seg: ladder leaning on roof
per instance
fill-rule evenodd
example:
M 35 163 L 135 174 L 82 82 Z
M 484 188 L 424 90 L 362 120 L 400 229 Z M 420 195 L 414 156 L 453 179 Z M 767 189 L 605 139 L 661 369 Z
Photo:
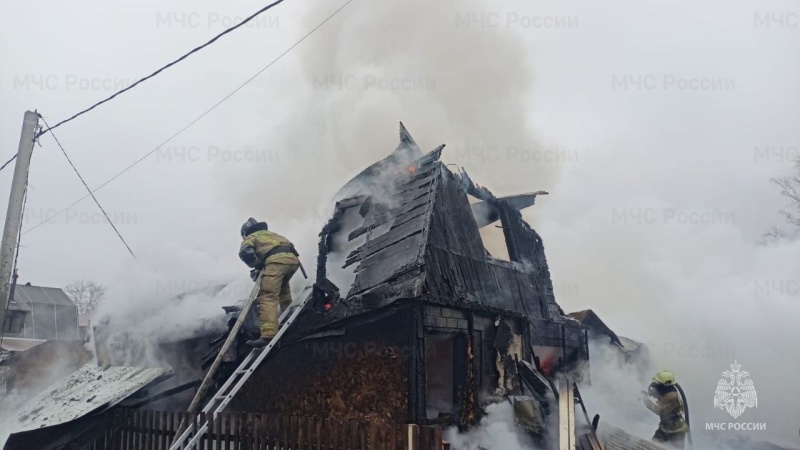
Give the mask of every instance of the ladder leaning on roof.
M 312 296 L 308 296 L 294 309 L 289 308 L 281 315 L 280 320 L 281 325 L 277 334 L 265 348 L 254 348 L 245 358 L 239 366 L 201 411 L 205 413 L 213 413 L 212 418 L 222 412 L 279 340 L 303 309 Z M 256 283 L 235 324 L 229 334 L 196 394 L 189 408 L 189 413 L 196 413 L 197 406 L 206 393 L 221 362 L 222 357 L 228 350 L 236 339 L 239 331 L 254 302 L 259 290 L 262 272 L 258 276 Z M 172 443 L 170 450 L 187 449 L 195 448 L 201 438 L 208 428 L 208 421 L 201 423 L 199 417 L 195 417 L 192 424 L 183 423 L 179 426 L 176 439 Z

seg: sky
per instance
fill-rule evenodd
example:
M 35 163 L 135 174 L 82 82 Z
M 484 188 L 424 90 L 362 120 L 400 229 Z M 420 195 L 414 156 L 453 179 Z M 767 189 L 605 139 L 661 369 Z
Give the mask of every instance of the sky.
M 753 1 L 545 1 L 351 2 L 293 49 L 289 49 L 346 2 L 287 2 L 112 102 L 53 130 L 90 187 L 101 185 L 173 135 L 288 49 L 283 57 L 190 128 L 96 193 L 139 260 L 134 261 L 89 198 L 46 224 L 30 229 L 86 194 L 52 138 L 46 134 L 34 151 L 19 265 L 20 281 L 60 287 L 82 277 L 108 286 L 113 303 L 168 296 L 220 282 L 246 279 L 247 271 L 236 256 L 241 222 L 253 215 L 296 242 L 304 261 L 314 261 L 317 233 L 330 211 L 330 199 L 345 181 L 396 147 L 398 122 L 402 120 L 424 150 L 445 143 L 444 162 L 463 166 L 475 180 L 501 195 L 546 189 L 524 216 L 543 237 L 557 300 L 567 312 L 592 307 L 617 333 L 649 343 L 659 366 L 673 368 L 696 398 L 704 422 L 723 421 L 726 414 L 712 407 L 713 392 L 722 372 L 737 359 L 760 388 L 760 402 L 749 420 L 768 423 L 770 438 L 797 444 L 800 416 L 786 394 L 800 368 L 800 351 L 786 343 L 800 340 L 795 322 L 800 315 L 797 241 L 757 245 L 768 226 L 782 224 L 778 211 L 787 206 L 771 178 L 790 174 L 800 146 L 800 4 L 797 0 Z M 4 162 L 16 149 L 24 110 L 37 109 L 51 125 L 102 99 L 198 45 L 264 5 L 258 2 L 164 1 L 0 1 L 0 157 Z M 0 173 L 0 206 L 5 210 L 11 176 L 10 167 Z

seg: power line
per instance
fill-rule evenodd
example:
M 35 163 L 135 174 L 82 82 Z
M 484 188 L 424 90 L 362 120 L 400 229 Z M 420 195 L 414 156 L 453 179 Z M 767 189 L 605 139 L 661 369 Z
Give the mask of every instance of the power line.
M 193 120 L 160 144 L 115 175 L 107 180 L 92 191 L 56 213 L 46 218 L 37 224 L 23 232 L 23 234 L 30 232 L 46 223 L 51 219 L 60 215 L 87 198 L 93 193 L 99 190 L 147 158 L 162 147 L 167 144 L 203 118 L 268 69 L 326 23 L 354 0 L 349 0 L 285 51 L 278 56 L 239 86 Z
M 1 168 L 0 166 L 0 171 L 1 171 L 18 156 L 15 153 L 6 163 L 5 162 Z
M 260 14 L 283 2 L 285 0 L 276 0 L 276 1 L 264 7 L 245 19 L 240 23 L 223 31 L 204 44 L 193 49 L 179 58 L 160 68 L 151 74 L 137 81 L 133 84 L 115 93 L 109 97 L 70 117 L 58 123 L 52 127 L 49 127 L 38 134 L 40 136 L 55 128 L 76 118 L 113 99 L 119 95 L 134 88 L 138 85 L 156 76 L 165 70 L 182 61 L 197 52 L 209 46 L 223 36 L 244 25 Z
M 128 245 L 99 202 L 67 154 L 65 150 L 53 132 L 50 133 L 61 150 L 68 162 L 75 172 L 78 177 L 89 193 L 92 198 L 111 226 L 119 238 L 125 246 L 133 258 L 136 260 L 135 256 L 131 249 Z M 45 126 L 49 127 L 49 125 L 41 114 L 39 114 L 43 121 Z

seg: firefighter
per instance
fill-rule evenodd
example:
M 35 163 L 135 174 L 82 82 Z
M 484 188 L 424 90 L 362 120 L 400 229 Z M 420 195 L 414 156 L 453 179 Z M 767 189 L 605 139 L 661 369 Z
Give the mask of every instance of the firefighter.
M 249 218 L 242 226 L 241 233 L 243 241 L 240 247 L 239 256 L 241 260 L 251 268 L 251 277 L 256 281 L 261 270 L 260 289 L 257 296 L 260 318 L 260 339 L 245 342 L 248 346 L 259 348 L 265 347 L 278 332 L 280 311 L 285 310 L 292 302 L 289 282 L 299 267 L 299 261 L 293 245 L 288 239 L 268 229 L 267 223 L 257 221 L 253 218 Z
M 655 442 L 677 449 L 683 449 L 688 427 L 685 417 L 685 408 L 683 399 L 676 386 L 675 374 L 667 370 L 661 370 L 654 375 L 647 392 L 642 391 L 642 400 L 645 406 L 660 417 L 660 423 L 652 439 Z M 655 404 L 649 397 L 656 399 Z

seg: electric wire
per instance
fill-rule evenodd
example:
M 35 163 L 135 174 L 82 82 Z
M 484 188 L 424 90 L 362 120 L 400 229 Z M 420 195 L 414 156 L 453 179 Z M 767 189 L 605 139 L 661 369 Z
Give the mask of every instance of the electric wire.
M 138 261 L 135 255 L 116 227 L 91 190 L 67 154 L 64 148 L 53 132 L 51 131 L 51 135 L 80 180 L 89 193 L 92 198 L 115 232 L 133 258 Z M 45 125 L 49 127 L 49 125 L 41 114 L 39 116 L 41 117 Z
M 18 156 L 15 154 L 5 163 L 4 163 L 2 167 L 0 167 L 0 172 Z
M 118 173 L 101 184 L 88 194 L 82 197 L 58 212 L 46 218 L 37 224 L 23 232 L 23 234 L 30 232 L 65 212 L 90 196 L 90 194 L 96 192 L 147 158 L 174 139 L 203 118 L 251 82 L 277 62 L 325 24 L 354 0 L 349 0 L 286 50 L 249 78 L 243 83 L 189 123 L 168 138 L 160 144 L 145 154 Z
M 227 29 L 217 35 L 210 40 L 200 46 L 193 49 L 179 58 L 160 68 L 151 74 L 145 77 L 140 79 L 131 85 L 98 102 L 86 109 L 77 113 L 70 117 L 57 123 L 57 124 L 40 132 L 38 136 L 40 136 L 84 114 L 126 92 L 134 88 L 138 85 L 158 75 L 165 70 L 182 61 L 197 52 L 212 44 L 223 36 L 244 25 L 260 14 L 283 2 L 285 0 L 276 0 L 276 1 L 264 7 L 234 26 Z

